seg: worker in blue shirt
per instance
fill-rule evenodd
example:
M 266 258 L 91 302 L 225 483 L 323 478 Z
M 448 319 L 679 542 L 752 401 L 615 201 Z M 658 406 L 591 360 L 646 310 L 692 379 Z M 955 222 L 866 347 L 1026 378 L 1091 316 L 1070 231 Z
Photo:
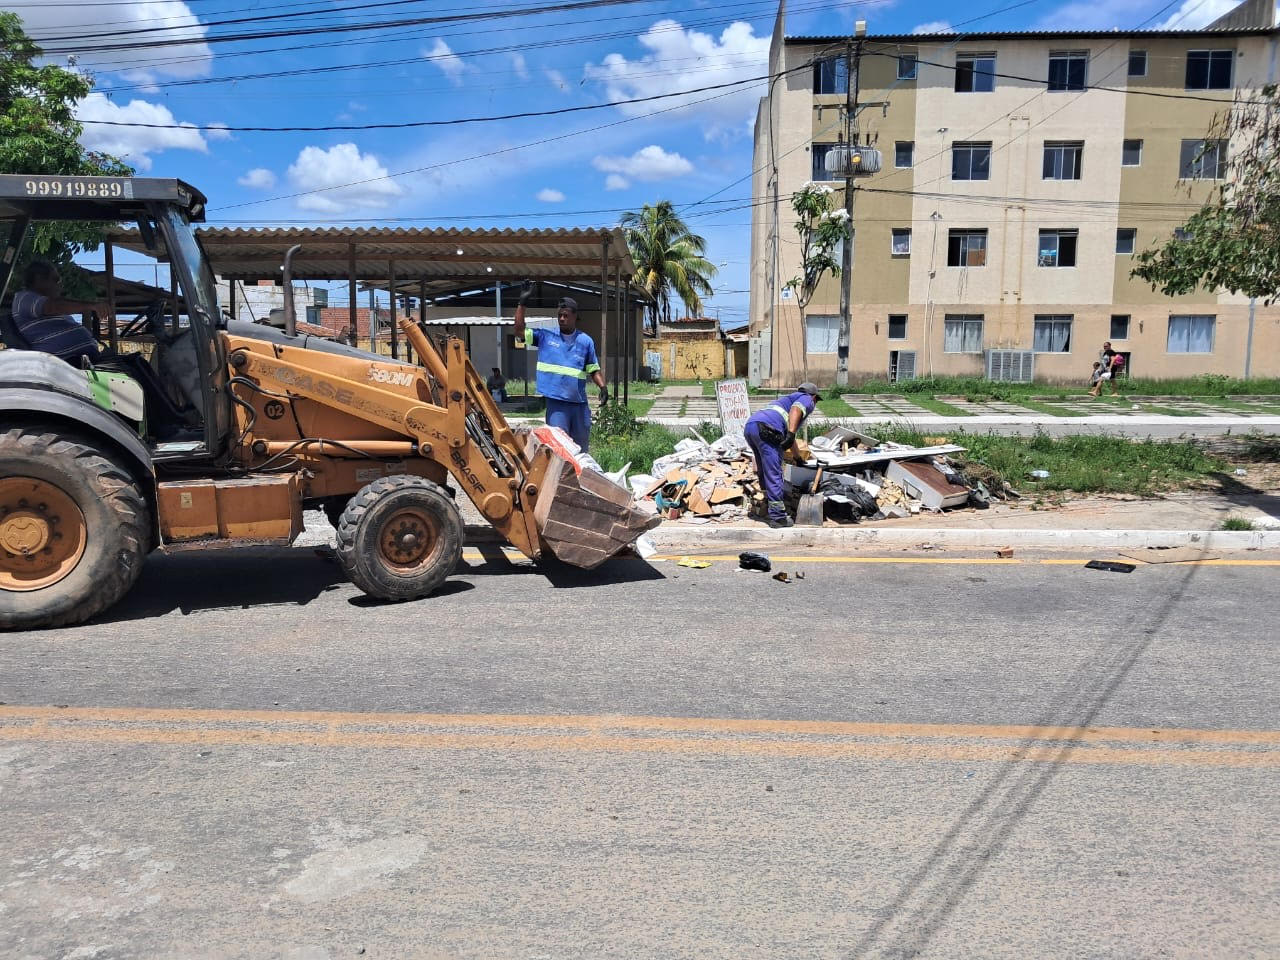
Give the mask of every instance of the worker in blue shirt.
M 598 388 L 601 405 L 609 396 L 592 337 L 577 330 L 577 302 L 569 297 L 560 298 L 558 305 L 558 330 L 526 327 L 525 314 L 526 305 L 533 295 L 533 284 L 526 279 L 522 287 L 513 325 L 516 347 L 535 347 L 538 351 L 536 387 L 546 401 L 546 420 L 549 425 L 564 430 L 584 452 L 588 451 L 591 421 L 586 385 L 589 378 Z
M 776 402 L 752 415 L 745 424 L 744 435 L 754 454 L 759 481 L 767 499 L 768 509 L 767 524 L 773 528 L 793 527 L 793 521 L 785 511 L 782 463 L 783 452 L 793 446 L 798 429 L 815 408 L 815 401 L 821 399 L 818 387 L 809 381 L 799 385 L 795 392 L 778 398 Z

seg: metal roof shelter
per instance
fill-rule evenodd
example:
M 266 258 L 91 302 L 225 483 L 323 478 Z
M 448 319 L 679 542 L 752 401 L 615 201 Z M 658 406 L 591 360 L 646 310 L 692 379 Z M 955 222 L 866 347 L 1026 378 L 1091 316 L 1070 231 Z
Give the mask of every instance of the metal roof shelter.
M 501 281 L 509 284 L 528 279 L 587 284 L 603 292 L 606 301 L 621 303 L 624 284 L 629 290 L 635 267 L 620 228 L 470 228 L 300 227 L 270 228 L 201 227 L 197 232 L 215 274 L 232 281 L 279 280 L 286 252 L 295 245 L 302 248 L 292 257 L 292 280 L 348 280 L 352 330 L 356 329 L 357 286 L 393 291 L 391 335 L 393 355 L 398 351 L 398 332 L 394 320 L 397 296 L 410 296 L 424 302 L 437 293 L 453 292 L 463 285 Z M 110 238 L 116 245 L 147 253 L 136 231 L 119 231 Z M 608 356 L 608 311 L 602 311 L 601 356 Z M 621 325 L 623 311 L 619 307 L 617 322 Z

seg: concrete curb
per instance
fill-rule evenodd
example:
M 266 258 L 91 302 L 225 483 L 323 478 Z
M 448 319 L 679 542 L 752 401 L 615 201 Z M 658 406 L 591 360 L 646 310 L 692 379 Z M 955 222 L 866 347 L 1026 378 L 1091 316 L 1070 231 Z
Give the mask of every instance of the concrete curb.
M 1157 530 L 969 529 L 942 528 L 796 527 L 785 529 L 698 526 L 684 529 L 675 524 L 663 524 L 648 534 L 660 551 L 690 553 L 730 547 L 817 548 L 909 547 L 926 542 L 953 549 L 1012 547 L 1030 549 L 1074 548 L 1108 550 L 1159 547 L 1199 547 L 1216 550 L 1280 549 L 1280 530 L 1228 531 Z

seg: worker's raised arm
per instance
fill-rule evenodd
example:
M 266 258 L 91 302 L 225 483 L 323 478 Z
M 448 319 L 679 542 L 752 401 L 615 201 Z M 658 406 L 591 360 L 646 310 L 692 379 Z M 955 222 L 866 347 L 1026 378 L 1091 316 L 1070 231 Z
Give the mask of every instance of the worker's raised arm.
M 519 347 L 524 345 L 526 328 L 525 313 L 526 305 L 533 293 L 533 283 L 527 279 L 522 282 L 519 297 L 519 301 L 515 311 L 514 324 L 514 340 Z

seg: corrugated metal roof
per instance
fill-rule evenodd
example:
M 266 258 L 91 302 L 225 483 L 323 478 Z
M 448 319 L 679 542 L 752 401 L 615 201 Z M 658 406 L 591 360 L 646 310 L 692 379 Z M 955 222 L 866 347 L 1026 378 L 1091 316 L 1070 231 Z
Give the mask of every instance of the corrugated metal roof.
M 470 316 L 468 317 L 440 317 L 434 318 L 428 317 L 424 323 L 429 326 L 509 326 L 514 324 L 514 319 L 496 318 L 492 316 Z M 528 326 L 536 326 L 531 321 Z
M 1038 30 L 1019 31 L 957 32 L 869 35 L 865 38 L 867 42 L 911 45 L 934 42 L 950 42 L 960 38 L 965 41 L 1060 40 L 1143 38 L 1195 38 L 1209 36 L 1264 36 L 1279 32 L 1273 27 L 1209 30 L 1088 30 L 1066 31 Z M 844 44 L 851 39 L 846 35 L 828 36 L 786 36 L 783 43 L 790 45 Z
M 303 247 L 292 261 L 295 280 L 348 279 L 354 257 L 356 280 L 385 286 L 393 263 L 397 280 L 424 281 L 431 287 L 477 281 L 537 279 L 600 283 L 603 238 L 609 238 L 609 276 L 618 268 L 624 277 L 636 272 L 621 229 L 549 228 L 544 229 L 339 227 L 228 228 L 212 227 L 197 230 L 215 273 L 227 279 L 251 280 L 278 278 L 286 250 L 297 243 Z M 120 246 L 146 253 L 136 231 L 122 231 L 112 237 Z

